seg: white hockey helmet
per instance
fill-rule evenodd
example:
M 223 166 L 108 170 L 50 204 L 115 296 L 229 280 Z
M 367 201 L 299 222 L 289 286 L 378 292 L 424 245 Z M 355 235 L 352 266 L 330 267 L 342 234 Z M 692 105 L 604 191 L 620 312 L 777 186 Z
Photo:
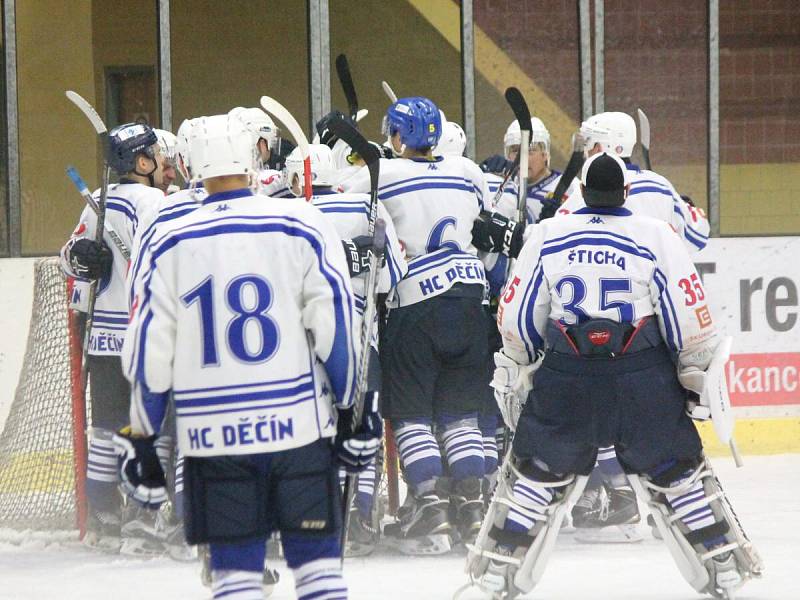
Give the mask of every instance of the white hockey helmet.
M 337 139 L 332 148 L 332 168 L 336 170 L 340 170 L 351 166 L 352 164 L 348 158 L 353 152 L 351 146 L 341 139 Z
M 550 135 L 548 130 L 540 119 L 536 117 L 531 117 L 531 147 L 535 144 L 540 144 L 543 150 L 549 157 L 550 151 Z M 504 136 L 504 154 L 507 159 L 510 155 L 510 148 L 513 146 L 519 146 L 521 141 L 521 131 L 518 121 L 514 120 L 508 127 Z
M 171 132 L 166 130 L 153 128 L 153 130 L 157 137 L 158 143 L 162 153 L 172 164 L 175 164 L 177 145 L 177 137 Z
M 333 186 L 335 173 L 332 151 L 326 144 L 309 144 L 309 150 L 312 186 Z M 284 180 L 294 194 L 293 183 L 296 176 L 299 182 L 300 192 L 297 196 L 304 195 L 304 163 L 299 146 L 293 150 L 286 159 L 284 169 Z
M 201 117 L 192 120 L 188 145 L 192 177 L 191 181 L 195 182 L 215 177 L 230 175 L 246 175 L 254 178 L 258 169 L 257 150 L 253 143 L 252 134 L 239 119 L 226 114 Z
M 194 119 L 187 119 L 182 122 L 177 131 L 175 150 L 175 165 L 185 182 L 190 182 L 192 178 L 191 160 L 189 150 L 189 146 L 190 136 L 194 121 Z
M 442 134 L 438 144 L 434 150 L 434 154 L 439 155 L 463 156 L 466 147 L 467 141 L 465 133 L 462 128 L 458 123 L 450 121 L 443 121 L 442 126 Z
M 254 143 L 257 143 L 258 139 L 265 139 L 271 152 L 277 149 L 279 138 L 279 130 L 269 115 L 259 108 L 252 108 L 236 107 L 229 112 L 229 115 L 238 119 L 244 124 L 245 128 L 254 135 Z
M 631 156 L 637 139 L 637 131 L 634 119 L 628 114 L 621 112 L 604 112 L 593 116 L 582 123 L 580 132 L 585 141 L 585 150 L 591 150 L 595 144 L 600 143 L 604 151 L 616 153 L 619 157 L 626 158 Z

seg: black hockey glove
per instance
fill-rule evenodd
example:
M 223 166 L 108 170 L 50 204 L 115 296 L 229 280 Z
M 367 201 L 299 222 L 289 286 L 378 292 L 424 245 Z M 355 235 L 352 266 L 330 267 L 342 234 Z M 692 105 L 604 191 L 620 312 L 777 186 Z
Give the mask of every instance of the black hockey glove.
M 486 159 L 479 165 L 482 170 L 487 173 L 492 173 L 500 175 L 503 175 L 511 169 L 513 165 L 513 162 L 500 155 L 492 155 Z
M 342 242 L 347 260 L 351 278 L 369 272 L 369 267 L 372 256 L 372 238 L 368 236 L 358 236 L 351 239 L 343 239 Z M 384 257 L 381 267 L 385 266 L 385 252 Z
M 165 475 L 154 446 L 156 436 L 144 437 L 136 437 L 131 434 L 130 427 L 126 427 L 113 435 L 113 440 L 117 455 L 120 478 L 119 486 L 122 492 L 145 508 L 155 510 L 168 499 Z
M 334 109 L 320 119 L 315 126 L 320 139 L 320 143 L 329 146 L 331 149 L 339 138 L 328 128 L 332 120 L 345 120 L 356 127 L 356 123 L 348 116 L 336 109 Z
M 690 196 L 686 195 L 680 195 L 681 199 L 688 205 L 692 207 L 696 206 L 694 202 Z
M 364 401 L 364 409 L 360 425 L 352 432 L 353 409 L 338 409 L 338 418 L 337 435 L 335 441 L 335 447 L 338 460 L 348 473 L 358 473 L 366 469 L 374 459 L 382 443 L 383 429 L 382 419 L 378 406 L 378 392 L 371 391 L 366 393 Z
M 99 243 L 93 240 L 84 238 L 80 238 L 75 240 L 69 248 L 70 265 L 74 273 L 80 277 L 88 279 L 99 279 L 109 277 L 113 261 L 113 256 L 111 251 L 105 243 Z
M 474 222 L 472 230 L 472 243 L 479 251 L 500 253 L 511 258 L 517 258 L 524 242 L 524 234 L 525 224 L 521 224 L 511 220 L 499 213 L 486 211 L 482 211 L 479 216 Z

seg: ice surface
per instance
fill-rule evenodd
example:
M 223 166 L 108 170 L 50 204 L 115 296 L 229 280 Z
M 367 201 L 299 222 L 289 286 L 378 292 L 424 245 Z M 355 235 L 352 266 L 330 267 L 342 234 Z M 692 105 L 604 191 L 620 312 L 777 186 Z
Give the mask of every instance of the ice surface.
M 200 585 L 198 564 L 179 564 L 166 559 L 137 560 L 94 553 L 77 543 L 45 535 L 18 536 L 14 542 L 0 542 L 0 600 L 205 600 L 211 597 L 210 591 Z M 736 600 L 792 600 L 800 598 L 800 572 L 796 566 L 800 545 L 800 455 L 745 457 L 745 468 L 737 470 L 730 459 L 715 459 L 715 467 L 745 528 L 765 561 L 765 578 L 747 583 Z M 613 545 L 588 545 L 576 543 L 568 534 L 562 536 L 540 585 L 526 598 L 546 600 L 691 600 L 699 597 L 680 576 L 665 547 L 645 531 L 645 541 L 637 544 Z M 405 557 L 386 549 L 371 557 L 347 560 L 345 566 L 351 600 L 447 600 L 466 579 L 463 573 L 464 555 L 417 558 Z M 278 600 L 295 599 L 291 574 L 279 563 L 282 579 L 271 598 Z M 465 598 L 474 599 L 482 597 L 476 592 Z

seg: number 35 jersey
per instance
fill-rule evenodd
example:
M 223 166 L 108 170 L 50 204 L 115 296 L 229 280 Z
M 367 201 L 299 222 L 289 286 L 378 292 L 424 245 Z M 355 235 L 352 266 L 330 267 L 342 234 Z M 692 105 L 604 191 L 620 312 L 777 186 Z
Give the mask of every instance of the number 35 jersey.
M 681 240 L 666 223 L 649 217 L 635 216 L 626 208 L 593 208 L 585 207 L 561 218 L 547 220 L 535 226 L 519 257 L 498 309 L 498 321 L 507 355 L 523 365 L 532 362 L 536 350 L 544 350 L 544 338 L 548 319 L 567 326 L 597 318 L 605 318 L 637 325 L 644 318 L 653 317 L 657 319 L 662 336 L 672 351 L 680 353 L 701 350 L 706 346 L 712 351 L 715 344 L 715 329 L 702 285 L 691 259 Z
M 310 204 L 255 196 L 245 189 L 209 195 L 198 209 L 165 225 L 148 246 L 149 264 L 135 291 L 132 317 L 123 348 L 123 367 L 135 387 L 130 416 L 135 431 L 147 434 L 159 431 L 170 389 L 174 400 L 179 447 L 185 455 L 199 456 L 272 452 L 299 447 L 336 433 L 332 405 L 351 406 L 354 397 L 356 352 L 353 330 L 354 303 L 349 275 L 339 237 L 325 217 Z

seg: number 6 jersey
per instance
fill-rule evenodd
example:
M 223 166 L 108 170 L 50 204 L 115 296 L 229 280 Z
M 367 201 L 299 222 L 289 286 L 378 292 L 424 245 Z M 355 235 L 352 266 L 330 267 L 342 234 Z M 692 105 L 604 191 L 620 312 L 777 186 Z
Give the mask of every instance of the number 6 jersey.
M 656 317 L 663 338 L 672 351 L 686 357 L 709 356 L 715 344 L 715 328 L 706 302 L 704 290 L 688 252 L 668 224 L 649 217 L 635 216 L 625 208 L 595 208 L 585 207 L 561 218 L 547 220 L 535 226 L 519 257 L 498 309 L 498 324 L 503 335 L 506 355 L 523 365 L 532 362 L 535 351 L 544 349 L 544 338 L 548 318 L 567 326 L 597 318 L 605 318 L 636 325 L 645 317 Z
M 272 452 L 299 447 L 336 433 L 332 405 L 351 406 L 354 397 L 356 349 L 352 334 L 354 305 L 349 275 L 338 235 L 320 212 L 310 204 L 256 196 L 244 189 L 210 195 L 197 210 L 164 225 L 147 247 L 148 264 L 138 280 L 122 357 L 127 376 L 135 384 L 130 418 L 135 431 L 146 434 L 157 433 L 164 417 L 169 391 L 173 394 L 179 447 L 186 456 L 201 456 Z

